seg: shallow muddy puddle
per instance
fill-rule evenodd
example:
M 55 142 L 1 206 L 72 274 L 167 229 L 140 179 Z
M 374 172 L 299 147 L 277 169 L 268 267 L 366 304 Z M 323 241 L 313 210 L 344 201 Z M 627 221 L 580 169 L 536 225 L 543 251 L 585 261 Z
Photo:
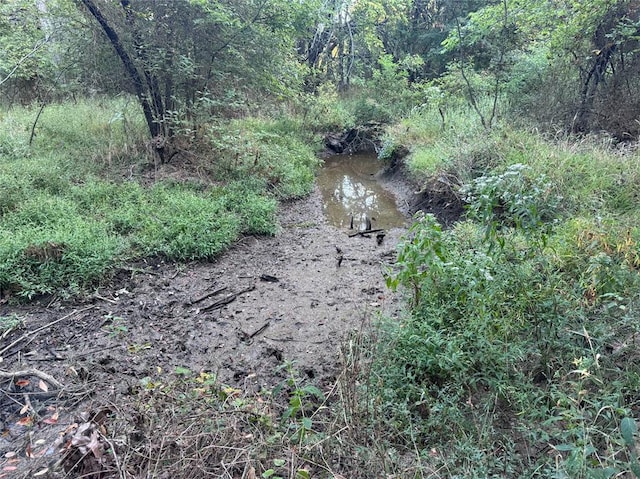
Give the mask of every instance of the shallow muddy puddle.
M 317 180 L 323 199 L 323 211 L 329 223 L 339 228 L 350 228 L 353 220 L 353 230 L 362 230 L 367 228 L 369 220 L 372 228 L 390 229 L 396 227 L 403 227 L 406 223 L 406 217 L 398 210 L 394 196 L 382 186 L 375 175 L 383 166 L 374 154 L 357 154 L 355 155 L 337 155 L 329 157 L 324 160 L 324 167 L 320 170 Z

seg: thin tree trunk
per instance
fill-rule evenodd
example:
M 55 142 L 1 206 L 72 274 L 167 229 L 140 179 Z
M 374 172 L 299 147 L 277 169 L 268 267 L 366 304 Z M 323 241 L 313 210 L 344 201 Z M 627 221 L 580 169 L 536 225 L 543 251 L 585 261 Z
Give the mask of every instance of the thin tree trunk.
M 138 100 L 142 108 L 149 131 L 152 138 L 158 137 L 161 132 L 159 124 L 155 121 L 152 108 L 145 93 L 145 87 L 141 76 L 128 53 L 122 44 L 118 35 L 92 0 L 81 0 L 83 4 L 100 25 L 119 57 L 134 86 Z M 158 151 L 161 157 L 162 152 Z

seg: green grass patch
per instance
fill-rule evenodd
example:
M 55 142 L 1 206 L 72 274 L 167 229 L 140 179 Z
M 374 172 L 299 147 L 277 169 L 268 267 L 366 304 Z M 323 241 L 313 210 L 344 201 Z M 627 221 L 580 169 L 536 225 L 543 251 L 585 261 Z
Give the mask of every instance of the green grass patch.
M 406 161 L 409 170 L 418 181 L 423 182 L 443 171 L 450 177 L 456 177 L 460 186 L 486 174 L 501 174 L 514 164 L 525 164 L 536 175 L 545 175 L 556 195 L 562 196 L 563 200 L 559 207 L 568 214 L 590 215 L 602 210 L 628 217 L 637 215 L 640 198 L 640 153 L 623 150 L 615 151 L 608 142 L 595 139 L 578 140 L 569 138 L 558 140 L 549 140 L 540 134 L 513 127 L 505 123 L 499 124 L 491 130 L 483 130 L 473 112 L 467 108 L 453 107 L 445 113 L 445 123 L 436 107 L 426 107 L 416 111 L 410 116 L 388 130 L 386 141 L 388 145 L 404 145 L 412 152 Z
M 0 196 L 0 289 L 6 293 L 28 298 L 45 293 L 78 294 L 109 278 L 110 272 L 125 262 L 149 256 L 159 256 L 178 261 L 213 259 L 243 234 L 274 235 L 277 230 L 277 200 L 302 196 L 310 192 L 318 161 L 300 122 L 293 120 L 240 119 L 210 129 L 211 143 L 197 165 L 200 181 L 160 181 L 146 187 L 137 182 L 131 172 L 143 170 L 149 161 L 144 152 L 144 126 L 135 103 L 126 98 L 111 100 L 98 99 L 46 106 L 36 126 L 34 141 L 29 145 L 30 131 L 37 112 L 34 108 L 15 108 L 0 115 L 0 187 L 4 193 Z
M 320 163 L 313 149 L 313 140 L 300 121 L 289 119 L 273 120 L 254 118 L 233 121 L 227 124 L 212 126 L 208 133 L 212 147 L 216 150 L 218 159 L 212 167 L 212 174 L 216 177 L 221 177 L 231 181 L 245 181 L 249 178 L 262 183 L 277 199 L 287 199 L 300 197 L 309 194 L 313 186 L 316 170 Z
M 108 224 L 86 215 L 77 205 L 65 198 L 41 193 L 33 195 L 13 212 L 3 215 L 0 222 L 0 285 L 3 290 L 11 290 L 22 296 L 31 297 L 36 294 L 51 293 L 60 290 L 76 294 L 89 285 L 100 280 L 106 272 L 118 262 L 125 245 L 122 239 L 110 233 Z

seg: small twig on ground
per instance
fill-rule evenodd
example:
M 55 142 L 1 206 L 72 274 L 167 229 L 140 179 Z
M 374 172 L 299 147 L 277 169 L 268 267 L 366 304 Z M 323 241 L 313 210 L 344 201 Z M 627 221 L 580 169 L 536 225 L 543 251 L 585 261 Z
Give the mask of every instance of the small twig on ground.
M 39 418 L 38 412 L 35 410 L 30 400 L 29 394 L 27 393 L 23 393 L 23 397 L 25 402 L 24 407 L 24 408 L 21 412 L 21 414 L 24 410 L 29 411 L 29 415 L 34 417 Z
M 57 297 L 59 296 L 54 294 L 51 298 L 49 302 L 48 302 L 46 307 L 47 309 L 50 308 L 59 298 Z
M 310 341 L 302 339 L 295 339 L 291 337 L 283 337 L 281 338 L 264 336 L 266 337 L 264 338 L 272 341 L 287 342 L 291 341 L 292 342 L 303 342 L 309 344 L 324 344 L 328 342 L 328 338 L 327 340 L 315 341 Z
M 49 383 L 53 386 L 59 389 L 63 389 L 64 385 L 48 374 L 33 368 L 28 369 L 15 371 L 0 371 L 0 378 L 11 378 L 17 376 L 35 376 Z
M 267 322 L 264 324 L 254 332 L 247 336 L 251 339 L 258 335 L 259 334 L 265 331 L 268 326 L 269 328 L 270 322 Z
M 270 322 L 268 320 L 266 323 L 262 325 L 262 326 L 252 333 L 250 334 L 243 331 L 240 331 L 242 335 L 242 340 L 244 341 L 248 341 L 252 339 L 259 334 L 263 332 L 270 326 Z
M 26 333 L 11 343 L 0 351 L 0 357 L 6 352 L 16 345 L 23 341 L 31 336 L 51 327 L 56 324 L 65 320 L 75 315 L 93 308 L 96 307 L 92 305 L 85 308 L 79 310 L 75 310 L 67 315 L 32 331 Z
M 361 231 L 347 235 L 350 237 L 361 236 L 362 236 L 370 234 L 385 231 L 382 229 L 369 229 Z
M 220 308 L 232 302 L 240 295 L 255 289 L 254 285 L 249 287 L 236 293 L 230 294 L 230 295 L 215 302 L 207 306 L 200 309 L 201 312 L 205 312 Z
M 107 298 L 98 294 L 94 294 L 92 297 L 100 300 L 108 302 L 112 304 L 117 304 L 117 300 Z
M 263 274 L 260 276 L 260 280 L 267 282 L 279 282 L 279 280 L 277 277 L 270 275 L 267 274 Z
M 96 428 L 100 437 L 108 444 L 115 463 L 119 478 L 123 479 L 127 478 L 120 463 L 119 458 L 117 454 L 117 451 L 112 441 L 109 440 L 100 430 L 100 428 Z
M 226 290 L 228 286 L 224 286 L 213 291 L 207 293 L 195 299 L 189 301 L 188 305 L 193 305 L 218 294 Z

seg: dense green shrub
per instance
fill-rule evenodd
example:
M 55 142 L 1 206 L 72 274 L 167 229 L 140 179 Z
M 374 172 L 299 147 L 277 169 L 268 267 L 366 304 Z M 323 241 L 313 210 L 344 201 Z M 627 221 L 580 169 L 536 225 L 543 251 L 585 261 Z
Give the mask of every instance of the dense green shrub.
M 86 216 L 76 204 L 63 198 L 37 193 L 21 204 L 20 208 L 4 215 L 0 224 L 0 256 L 3 260 L 0 264 L 0 284 L 2 288 L 14 290 L 23 296 L 60 291 L 68 293 L 77 293 L 87 286 L 100 280 L 104 275 L 118 260 L 125 248 L 123 240 L 110 233 L 106 224 Z
M 400 325 L 388 325 L 376 355 L 374 388 L 390 421 L 424 447 L 443 452 L 437 456 L 444 466 L 468 477 L 486 477 L 509 469 L 511 478 L 529 476 L 537 470 L 544 477 L 561 474 L 570 477 L 608 477 L 632 467 L 620 438 L 622 422 L 640 407 L 640 399 L 635 392 L 640 374 L 633 345 L 626 342 L 638 332 L 640 315 L 640 246 L 637 228 L 627 228 L 609 220 L 562 219 L 555 214 L 555 199 L 545 193 L 554 189 L 547 181 L 528 177 L 530 170 L 517 166 L 500 175 L 481 178 L 466 186 L 471 207 L 470 219 L 445 232 L 429 214 L 417 218 L 399 252 L 398 261 L 388 277 L 389 285 L 407 289 L 414 305 L 409 316 Z M 517 449 L 516 444 L 551 445 L 557 459 Z M 497 446 L 505 452 L 498 461 L 491 458 Z
M 386 279 L 390 286 L 406 290 L 413 308 L 400 324 L 384 323 L 380 341 L 374 354 L 373 393 L 380 406 L 382 421 L 412 444 L 428 448 L 431 467 L 441 467 L 460 477 L 489 477 L 500 473 L 515 477 L 611 477 L 639 467 L 622 435 L 630 439 L 640 402 L 636 391 L 640 374 L 634 345 L 640 322 L 640 244 L 638 183 L 640 158 L 635 152 L 611 150 L 611 144 L 597 139 L 550 141 L 535 133 L 500 124 L 486 132 L 474 125 L 473 112 L 454 107 L 441 112 L 434 105 L 420 109 L 388 131 L 387 144 L 404 145 L 412 152 L 406 161 L 415 178 L 427 184 L 430 178 L 454 178 L 462 187 L 457 193 L 466 206 L 465 220 L 444 231 L 432 215 L 419 216 L 400 246 L 398 260 Z M 535 452 L 549 446 L 551 455 Z

